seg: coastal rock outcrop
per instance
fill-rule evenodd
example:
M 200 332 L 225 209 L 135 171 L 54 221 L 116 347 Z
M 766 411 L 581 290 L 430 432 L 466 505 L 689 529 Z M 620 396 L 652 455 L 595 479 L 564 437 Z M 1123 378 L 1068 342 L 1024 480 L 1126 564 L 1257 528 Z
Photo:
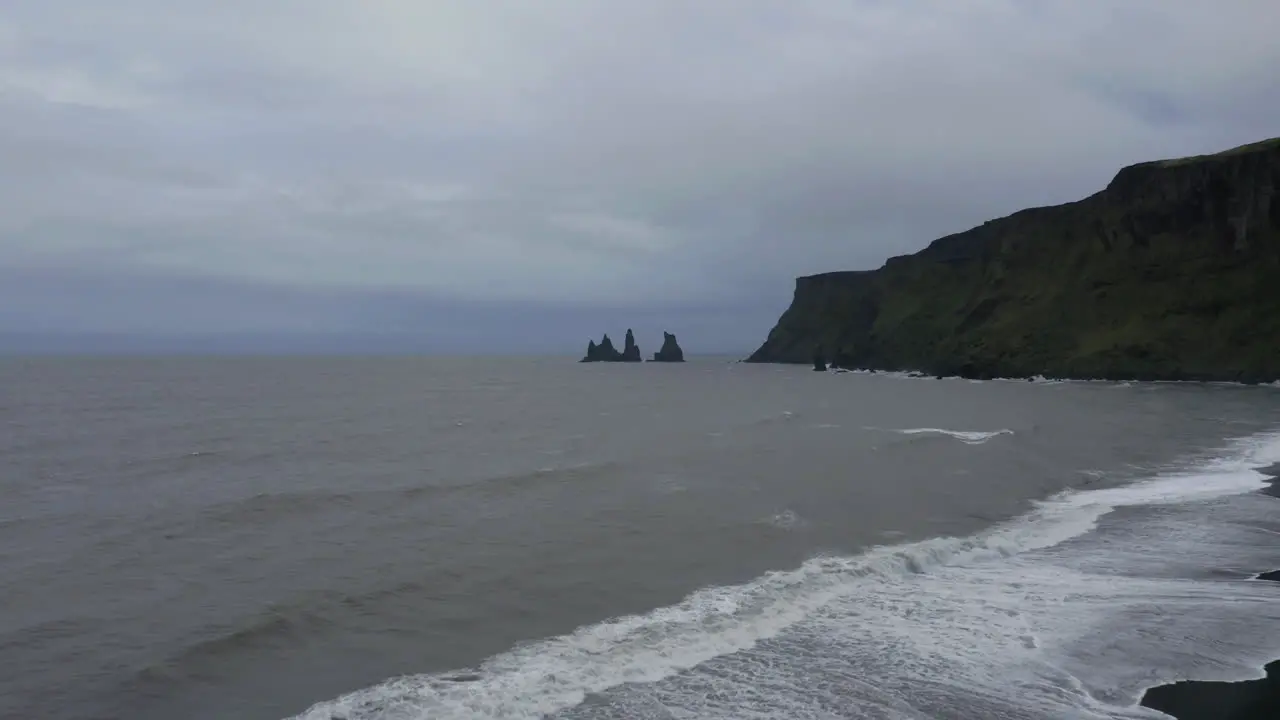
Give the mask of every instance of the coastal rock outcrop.
M 1280 378 L 1280 356 L 1275 344 L 1280 334 L 1280 142 L 1278 138 L 1211 155 L 1138 164 L 1120 170 L 1106 188 L 1085 199 L 1057 206 L 1028 209 L 937 240 L 913 255 L 892 258 L 877 270 L 835 272 L 798 278 L 792 303 L 748 362 L 807 363 L 820 348 L 841 368 L 915 370 L 938 376 L 957 375 L 974 378 L 1042 376 L 1064 378 L 1269 382 Z
M 623 352 L 617 351 L 607 333 L 603 337 L 601 342 L 597 344 L 593 341 L 589 341 L 586 354 L 579 362 L 640 362 L 642 358 L 638 347 L 635 342 L 633 332 L 628 328 L 625 339 Z
M 684 354 L 678 343 L 675 335 L 670 333 L 664 332 L 664 341 L 662 346 L 659 351 L 654 354 L 653 361 L 658 362 L 684 362 Z

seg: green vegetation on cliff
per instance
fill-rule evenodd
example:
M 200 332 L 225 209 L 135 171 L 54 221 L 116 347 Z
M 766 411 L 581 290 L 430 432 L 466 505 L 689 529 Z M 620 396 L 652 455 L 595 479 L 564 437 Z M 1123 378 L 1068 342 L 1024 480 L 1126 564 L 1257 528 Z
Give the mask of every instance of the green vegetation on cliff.
M 749 362 L 808 363 L 818 348 L 841 366 L 984 377 L 1045 376 L 1083 378 L 1271 381 L 1280 375 L 1280 138 L 1211 155 L 1138 164 L 1122 169 L 1104 190 L 1074 203 L 1026 210 L 935 241 L 914 255 L 892 258 L 878 270 L 827 273 L 797 279 L 793 302 Z

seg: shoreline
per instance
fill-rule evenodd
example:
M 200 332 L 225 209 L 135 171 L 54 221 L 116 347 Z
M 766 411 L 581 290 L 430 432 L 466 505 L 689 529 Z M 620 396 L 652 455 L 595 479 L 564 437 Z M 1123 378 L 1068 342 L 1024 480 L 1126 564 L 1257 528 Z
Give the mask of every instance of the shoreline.
M 1280 498 L 1280 461 L 1269 466 L 1261 468 L 1256 468 L 1258 472 L 1271 478 L 1269 486 L 1260 491 L 1264 494 L 1276 498 Z
M 1178 720 L 1274 720 L 1280 716 L 1280 659 L 1265 664 L 1262 678 L 1234 682 L 1185 680 L 1147 688 L 1140 701 L 1140 705 L 1166 714 Z M 1280 462 L 1256 470 L 1271 478 L 1269 485 L 1258 492 L 1280 499 Z M 1280 583 L 1280 569 L 1258 573 L 1253 580 Z
M 1181 681 L 1149 689 L 1144 693 L 1140 705 L 1161 712 L 1180 720 L 1275 720 L 1280 709 L 1280 659 L 1265 665 L 1265 678 L 1235 682 L 1195 681 Z
M 1050 382 L 1155 383 L 1214 385 L 1228 385 L 1244 387 L 1269 386 L 1280 386 L 1280 379 L 1269 375 L 1258 375 L 1239 373 L 1224 374 L 1206 373 L 1105 373 L 1101 375 L 1065 375 L 1042 373 L 1028 375 L 1020 373 L 1008 374 L 964 368 L 958 369 L 950 368 L 940 371 L 902 368 L 898 367 L 861 367 L 828 362 L 827 371 L 848 373 L 893 375 L 921 379 L 952 379 L 1019 382 L 1046 381 Z M 735 361 L 744 364 L 799 366 L 811 366 L 813 362 L 799 362 L 787 360 L 765 360 L 746 358 Z

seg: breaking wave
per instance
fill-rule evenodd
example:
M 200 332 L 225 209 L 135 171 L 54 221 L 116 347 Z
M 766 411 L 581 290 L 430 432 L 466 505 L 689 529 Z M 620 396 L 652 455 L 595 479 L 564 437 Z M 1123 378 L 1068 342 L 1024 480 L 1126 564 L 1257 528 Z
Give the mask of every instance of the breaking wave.
M 582 706 L 589 698 L 622 686 L 647 688 L 716 659 L 735 658 L 839 607 L 842 613 L 874 612 L 877 603 L 892 608 L 892 623 L 949 623 L 951 634 L 977 631 L 945 614 L 960 612 L 951 595 L 930 596 L 929 604 L 951 604 L 917 615 L 897 604 L 911 599 L 912 593 L 890 597 L 901 582 L 942 572 L 984 576 L 1002 572 L 1003 562 L 1089 534 L 1101 518 L 1117 508 L 1179 504 L 1246 493 L 1266 486 L 1266 477 L 1252 469 L 1280 459 L 1280 436 L 1261 436 L 1239 442 L 1224 459 L 1211 460 L 1189 470 L 1121 487 L 1063 493 L 1038 503 L 1026 515 L 970 537 L 943 537 L 904 545 L 876 547 L 853 557 L 816 557 L 794 569 L 767 573 L 746 584 L 699 590 L 675 605 L 582 627 L 572 633 L 519 646 L 472 668 L 399 678 L 316 705 L 296 717 L 300 720 L 407 720 L 423 718 L 534 719 Z M 975 584 L 984 595 L 974 602 L 994 614 L 1016 640 L 1014 652 L 1035 651 L 1044 641 L 1022 625 L 1017 610 L 1005 610 L 998 586 L 985 579 Z M 918 429 L 902 433 L 943 433 L 968 442 L 984 441 L 1009 431 L 987 433 Z M 1073 703 L 1097 704 L 1075 684 L 1067 690 L 1038 688 L 1035 692 L 1065 692 Z M 869 627 L 841 615 L 836 626 L 865 634 Z M 1021 581 L 1058 572 L 1020 566 Z M 734 697 L 717 702 L 749 703 L 753 698 Z M 649 713 L 631 708 L 623 717 Z M 996 673 L 990 682 L 1007 682 Z M 905 707 L 903 700 L 885 700 Z

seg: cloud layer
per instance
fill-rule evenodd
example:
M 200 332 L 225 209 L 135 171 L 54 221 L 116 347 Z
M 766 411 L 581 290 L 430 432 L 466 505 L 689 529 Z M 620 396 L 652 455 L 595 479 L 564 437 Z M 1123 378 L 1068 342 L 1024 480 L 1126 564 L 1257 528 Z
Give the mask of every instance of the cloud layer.
M 889 255 L 913 251 L 937 236 L 1025 206 L 1071 200 L 1100 188 L 1123 163 L 1216 150 L 1280 133 L 1279 6 L 1270 0 L 1133 0 L 1123 3 L 1005 0 L 722 0 L 425 2 L 421 0 L 231 0 L 12 0 L 0 14 L 0 267 L 27 280 L 0 289 L 2 329 L 253 327 L 401 328 L 403 312 L 427 304 L 466 325 L 535 306 L 549 327 L 578 322 L 583 308 L 608 307 L 622 324 L 629 312 L 678 329 L 682 316 L 716 314 L 748 348 L 773 321 L 798 273 L 877 266 Z M 162 301 L 189 286 L 192 277 L 211 299 L 199 320 Z M 113 283 L 151 300 L 146 322 L 112 296 Z M 48 287 L 83 288 L 51 304 Z

